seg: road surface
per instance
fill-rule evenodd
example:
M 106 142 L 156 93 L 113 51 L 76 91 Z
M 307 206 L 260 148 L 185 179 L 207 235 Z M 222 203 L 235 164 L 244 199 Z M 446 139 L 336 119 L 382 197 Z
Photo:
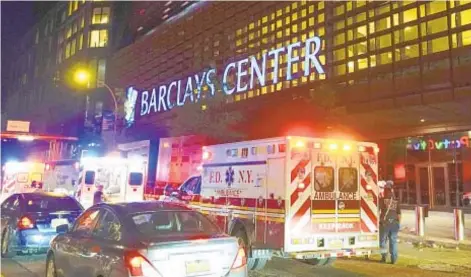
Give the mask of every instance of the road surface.
M 398 264 L 394 265 L 378 263 L 380 257 L 374 257 L 370 260 L 361 258 L 340 259 L 331 267 L 317 268 L 313 266 L 296 261 L 290 260 L 274 259 L 268 263 L 266 268 L 262 271 L 250 272 L 250 277 L 319 277 L 323 276 L 334 277 L 374 277 L 379 276 L 402 277 L 420 277 L 424 276 L 431 277 L 442 277 L 471 276 L 471 252 L 446 249 L 416 249 L 411 244 L 400 243 L 400 256 Z M 13 259 L 2 259 L 2 273 L 4 277 L 41 277 L 45 276 L 45 255 L 35 255 L 33 256 L 19 256 Z

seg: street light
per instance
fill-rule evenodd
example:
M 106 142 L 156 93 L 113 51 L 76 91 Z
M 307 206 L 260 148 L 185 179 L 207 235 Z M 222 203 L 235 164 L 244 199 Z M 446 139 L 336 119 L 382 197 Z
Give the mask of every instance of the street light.
M 114 102 L 114 109 L 113 140 L 113 146 L 117 145 L 116 144 L 116 140 L 117 120 L 118 106 L 116 97 L 113 91 L 107 84 L 103 82 L 103 85 L 107 90 L 111 96 Z M 83 69 L 80 69 L 75 72 L 74 76 L 74 80 L 77 84 L 82 85 L 89 85 L 90 76 L 89 72 Z

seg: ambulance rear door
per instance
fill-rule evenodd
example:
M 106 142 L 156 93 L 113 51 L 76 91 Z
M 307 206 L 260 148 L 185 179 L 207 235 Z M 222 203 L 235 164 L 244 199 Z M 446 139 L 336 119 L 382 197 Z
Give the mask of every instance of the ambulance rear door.
M 330 250 L 334 249 L 351 248 L 355 247 L 356 236 L 360 231 L 360 205 L 358 169 L 359 163 L 358 152 L 353 144 L 346 142 L 333 142 L 325 141 L 313 149 L 313 178 L 314 182 L 312 212 L 313 216 L 312 223 L 312 231 L 317 234 L 316 238 L 317 242 L 316 248 Z
M 126 202 L 143 201 L 144 199 L 144 176 L 143 172 L 139 171 L 130 171 L 127 180 L 124 193 L 125 197 L 124 196 L 124 201 Z

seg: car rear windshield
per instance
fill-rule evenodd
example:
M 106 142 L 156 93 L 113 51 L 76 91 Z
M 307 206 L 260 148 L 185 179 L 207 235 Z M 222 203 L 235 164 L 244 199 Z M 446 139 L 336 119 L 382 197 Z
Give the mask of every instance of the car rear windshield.
M 79 205 L 77 201 L 70 197 L 55 197 L 39 195 L 31 195 L 25 197 L 26 209 L 29 212 L 37 212 L 46 211 L 50 212 L 61 211 L 78 211 L 82 210 L 81 206 Z
M 185 234 L 194 234 L 203 233 L 216 234 L 220 233 L 219 228 L 207 218 L 203 215 L 197 212 L 191 211 L 159 211 L 157 212 L 148 212 L 131 215 L 132 221 L 141 233 L 147 236 L 172 235 Z

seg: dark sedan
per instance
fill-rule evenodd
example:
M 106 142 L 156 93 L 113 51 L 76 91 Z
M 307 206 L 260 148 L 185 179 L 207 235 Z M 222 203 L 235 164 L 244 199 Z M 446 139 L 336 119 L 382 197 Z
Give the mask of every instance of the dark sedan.
M 65 233 L 57 236 L 51 243 L 51 248 L 47 256 L 46 277 L 94 277 L 99 276 L 122 277 L 138 276 L 153 277 L 187 277 L 191 276 L 206 277 L 247 277 L 247 271 L 245 250 L 239 246 L 237 239 L 224 234 L 218 227 L 202 214 L 186 207 L 174 203 L 155 201 L 151 202 L 122 203 L 112 204 L 101 203 L 88 209 L 79 217 L 71 230 L 67 230 L 67 225 L 63 225 Z
M 18 193 L 10 196 L 1 204 L 1 257 L 10 257 L 15 256 L 18 252 L 27 253 L 46 251 L 49 248 L 50 242 L 57 234 L 56 226 L 67 224 L 73 224 L 76 218 L 82 213 L 83 209 L 81 205 L 73 198 L 62 194 L 44 193 Z

